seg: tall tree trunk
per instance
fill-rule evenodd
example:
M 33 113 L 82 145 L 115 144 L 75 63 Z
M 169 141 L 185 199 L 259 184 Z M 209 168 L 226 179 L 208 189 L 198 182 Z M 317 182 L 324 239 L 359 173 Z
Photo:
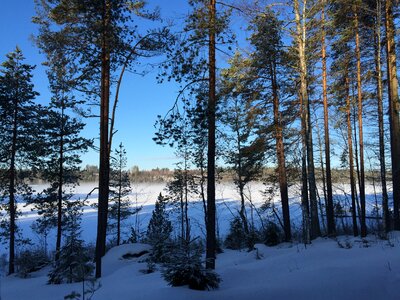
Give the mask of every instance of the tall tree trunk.
M 186 149 L 185 150 L 185 155 L 184 170 L 184 174 L 185 194 L 185 228 L 186 226 L 185 233 L 185 240 L 188 245 L 190 241 L 190 222 L 188 214 L 188 198 L 189 194 L 188 177 L 188 172 L 189 172 L 187 164 L 188 159 L 188 155 Z
M 15 236 L 16 226 L 15 222 L 16 216 L 16 209 L 15 196 L 16 188 L 15 190 L 16 178 L 16 172 L 15 161 L 17 149 L 18 119 L 18 90 L 16 95 L 13 101 L 14 106 L 13 117 L 12 143 L 11 148 L 11 156 L 9 174 L 9 204 L 10 216 L 9 251 L 9 266 L 8 275 L 15 273 Z M 17 90 L 19 89 L 17 86 Z
M 249 226 L 246 214 L 244 189 L 245 185 L 243 180 L 242 160 L 242 149 L 240 132 L 239 117 L 236 113 L 235 117 L 234 124 L 237 142 L 237 150 L 238 154 L 237 163 L 237 182 L 239 190 L 239 194 L 241 199 L 241 204 L 239 213 L 243 226 L 246 237 L 249 238 Z M 235 101 L 235 111 L 237 111 L 238 107 L 237 101 Z M 248 243 L 250 247 L 254 246 Z
M 376 72 L 377 90 L 377 102 L 378 110 L 379 144 L 380 177 L 381 181 L 382 189 L 382 203 L 383 217 L 384 229 L 387 233 L 390 229 L 390 216 L 389 212 L 388 199 L 386 177 L 385 156 L 384 133 L 383 96 L 382 76 L 381 57 L 381 52 L 382 48 L 381 41 L 381 0 L 377 0 L 376 24 L 375 31 L 375 46 L 376 44 L 375 53 Z
M 314 115 L 316 119 L 316 124 L 315 122 L 316 128 L 317 137 L 319 152 L 319 159 L 321 171 L 321 175 L 323 192 L 325 209 L 326 209 L 327 205 L 327 200 L 326 183 L 325 170 L 323 156 L 323 150 L 321 134 L 317 116 L 314 111 Z M 325 224 L 324 213 L 322 206 L 321 198 L 318 192 L 319 212 L 320 210 L 321 219 L 320 221 L 322 225 L 322 231 L 327 232 Z
M 386 42 L 387 60 L 388 85 L 389 107 L 389 118 L 390 126 L 391 148 L 392 175 L 393 187 L 393 199 L 394 221 L 394 230 L 400 230 L 400 216 L 399 212 L 400 198 L 400 128 L 399 113 L 400 107 L 399 107 L 398 84 L 396 61 L 395 36 L 395 30 L 393 18 L 393 0 L 386 0 L 385 11 Z
M 278 177 L 280 190 L 282 209 L 283 221 L 285 237 L 285 241 L 289 242 L 292 239 L 291 230 L 289 204 L 287 177 L 285 163 L 285 154 L 283 136 L 283 128 L 281 119 L 281 115 L 279 110 L 280 103 L 279 105 L 278 86 L 276 76 L 276 65 L 272 63 L 270 67 L 271 71 L 271 75 L 270 73 L 273 98 L 274 122 L 276 145 L 276 152 L 278 164 Z
M 303 239 L 305 244 L 311 244 L 310 225 L 310 213 L 308 192 L 307 159 L 306 145 L 305 134 L 305 122 L 304 118 L 301 118 L 302 153 L 301 152 L 302 158 L 301 156 L 302 171 L 301 175 L 302 179 L 301 202 L 302 211 L 303 235 Z M 299 94 L 300 104 L 300 114 L 302 117 L 304 108 L 302 98 Z
M 108 142 L 109 124 L 109 110 L 110 88 L 110 51 L 109 38 L 110 16 L 110 0 L 103 0 L 103 9 L 102 24 L 103 28 L 101 54 L 101 81 L 100 126 L 100 156 L 99 179 L 98 219 L 96 247 L 96 278 L 101 278 L 101 258 L 104 256 L 106 248 L 106 235 L 108 208 L 109 186 L 109 146 Z
M 327 226 L 327 231 L 329 236 L 335 235 L 336 230 L 335 225 L 333 202 L 332 182 L 331 173 L 330 150 L 329 123 L 329 112 L 328 108 L 327 87 L 327 73 L 326 56 L 325 33 L 325 5 L 327 1 L 323 0 L 323 4 L 321 16 L 322 26 L 322 69 L 323 95 L 324 117 L 325 150 L 326 179 L 327 195 L 326 204 Z
M 121 229 L 121 207 L 122 187 L 122 167 L 123 169 L 122 163 L 123 165 L 122 158 L 122 151 L 120 152 L 119 167 L 119 183 L 118 198 L 117 217 L 117 245 L 120 245 Z
M 58 261 L 60 254 L 61 245 L 62 231 L 62 213 L 63 191 L 63 183 L 64 171 L 63 167 L 64 155 L 64 125 L 65 119 L 64 121 L 65 115 L 64 102 L 62 99 L 61 108 L 61 121 L 60 134 L 59 157 L 59 167 L 58 178 L 57 211 L 57 228 L 56 249 L 55 260 Z
M 308 95 L 307 70 L 307 66 L 305 49 L 306 41 L 306 9 L 307 1 L 303 0 L 303 6 L 301 16 L 299 7 L 298 0 L 293 0 L 297 27 L 298 54 L 300 73 L 300 92 L 303 103 L 303 111 L 302 118 L 304 119 L 305 131 L 305 140 L 307 156 L 307 172 L 309 189 L 310 201 L 311 225 L 311 238 L 313 239 L 321 235 L 318 213 L 318 207 L 316 191 L 316 187 L 313 152 L 313 144 L 310 113 L 310 104 Z
M 210 0 L 209 5 L 210 22 L 209 37 L 209 86 L 208 109 L 208 150 L 207 173 L 207 223 L 206 228 L 207 232 L 206 245 L 206 269 L 215 269 L 216 236 L 216 225 L 215 227 L 216 219 L 215 192 L 215 134 L 216 128 L 215 124 L 216 98 L 216 60 L 215 56 L 216 42 L 215 35 L 216 27 L 215 29 L 216 13 L 216 0 Z
M 359 162 L 358 147 L 357 128 L 356 113 L 356 109 L 354 104 L 354 100 L 352 100 L 352 117 L 354 132 L 354 157 L 356 165 L 357 182 L 359 187 L 360 181 L 360 171 Z M 357 183 L 355 187 L 356 195 L 356 206 L 360 224 L 361 224 L 361 212 L 358 194 L 357 191 Z M 355 99 L 355 96 L 353 92 L 353 96 L 352 99 Z
M 356 185 L 354 173 L 354 166 L 353 143 L 352 131 L 351 112 L 350 89 L 350 87 L 348 74 L 348 70 L 346 69 L 345 87 L 346 89 L 346 106 L 347 122 L 348 152 L 350 175 L 351 197 L 351 201 L 352 205 L 351 210 L 352 215 L 353 231 L 354 236 L 358 236 L 358 230 L 356 208 Z
M 360 180 L 359 184 L 360 194 L 361 216 L 361 237 L 365 237 L 367 235 L 366 218 L 365 182 L 364 157 L 363 129 L 363 116 L 362 118 L 363 110 L 362 85 L 361 74 L 361 56 L 360 45 L 359 26 L 359 22 L 357 10 L 356 6 L 354 4 L 354 23 L 356 48 L 357 68 L 357 82 L 358 104 L 358 116 L 359 138 L 359 148 L 360 170 Z

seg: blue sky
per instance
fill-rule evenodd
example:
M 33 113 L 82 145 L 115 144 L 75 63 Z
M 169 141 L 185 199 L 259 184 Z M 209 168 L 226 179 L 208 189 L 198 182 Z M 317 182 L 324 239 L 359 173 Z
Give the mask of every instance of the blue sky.
M 126 146 L 128 157 L 128 168 L 136 164 L 142 169 L 149 169 L 157 167 L 172 167 L 176 160 L 172 149 L 156 145 L 152 140 L 155 131 L 154 126 L 156 116 L 165 114 L 174 102 L 179 86 L 173 83 L 157 84 L 155 79 L 156 73 L 154 72 L 144 77 L 131 74 L 126 75 L 122 84 L 120 98 L 120 102 L 117 113 L 116 125 L 117 133 L 114 140 L 113 149 L 121 142 Z M 41 94 L 37 100 L 41 103 L 47 103 L 50 97 L 45 69 L 41 64 L 45 59 L 33 44 L 31 37 L 37 30 L 37 26 L 31 23 L 31 18 L 35 13 L 33 0 L 13 0 L 2 2 L 3 15 L 0 19 L 0 32 L 2 39 L 0 46 L 0 61 L 4 61 L 6 54 L 14 50 L 17 45 L 21 48 L 26 58 L 27 63 L 37 65 L 34 76 L 35 89 Z M 183 16 L 188 11 L 187 0 L 155 0 L 149 1 L 151 6 L 159 5 L 163 17 L 174 20 L 177 25 L 183 22 Z M 93 119 L 86 120 L 87 126 L 83 134 L 87 137 L 93 138 L 98 136 L 98 119 Z M 83 156 L 83 164 L 98 164 L 98 153 L 91 151 Z

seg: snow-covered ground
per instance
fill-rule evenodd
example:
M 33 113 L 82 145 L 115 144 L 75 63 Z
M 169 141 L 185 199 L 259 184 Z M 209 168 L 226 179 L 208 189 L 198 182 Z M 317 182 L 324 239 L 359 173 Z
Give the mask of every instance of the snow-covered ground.
M 121 257 L 127 253 L 137 253 L 149 247 L 141 244 L 128 244 L 111 249 L 104 258 L 104 275 L 101 280 L 101 288 L 94 293 L 93 300 L 152 300 L 179 299 L 204 300 L 210 299 L 229 300 L 300 299 L 371 299 L 394 300 L 400 298 L 400 231 L 391 235 L 390 241 L 382 241 L 370 236 L 366 239 L 340 237 L 339 242 L 328 239 L 319 239 L 306 247 L 301 244 L 283 244 L 276 247 L 267 247 L 263 245 L 256 245 L 257 250 L 252 252 L 228 250 L 218 255 L 216 270 L 223 280 L 218 291 L 194 291 L 184 287 L 169 287 L 158 272 L 146 274 L 140 271 L 147 267 L 143 261 L 144 257 L 128 260 Z M 83 284 L 46 285 L 48 269 L 34 273 L 30 279 L 22 279 L 11 276 L 1 280 L 1 300 L 57 300 L 74 291 L 81 292 Z M 348 245 L 350 249 L 343 248 L 339 245 Z
M 139 260 L 120 260 L 124 253 L 142 250 L 148 246 L 138 244 L 134 245 L 124 245 L 110 250 L 104 261 L 104 276 L 101 281 L 102 287 L 95 293 L 94 300 L 137 299 L 293 299 L 400 299 L 400 292 L 397 292 L 400 281 L 400 232 L 391 236 L 390 242 L 378 240 L 371 235 L 368 239 L 368 244 L 353 238 L 347 238 L 351 249 L 342 249 L 336 241 L 320 239 L 306 248 L 302 244 L 282 245 L 272 248 L 261 245 L 257 245 L 260 260 L 256 259 L 256 252 L 226 251 L 217 258 L 217 271 L 223 279 L 220 290 L 208 292 L 191 291 L 186 288 L 170 288 L 162 279 L 159 272 L 146 275 L 139 272 L 147 266 Z M 61 299 L 72 291 L 81 292 L 82 284 L 52 286 L 46 285 L 48 268 L 36 273 L 29 279 L 20 279 L 13 276 L 1 279 L 0 300 L 49 299 Z M 138 228 L 141 233 L 145 232 L 156 199 L 160 192 L 164 193 L 165 184 L 134 184 L 131 196 L 132 206 L 143 207 L 139 214 L 130 218 L 124 225 L 124 239 L 128 237 L 131 226 Z M 233 184 L 224 183 L 217 185 L 217 216 L 218 232 L 221 237 L 227 234 L 230 222 L 237 213 L 239 206 L 239 196 Z M 262 183 L 251 183 L 247 191 L 248 203 L 248 217 L 256 223 L 260 223 L 260 216 L 265 220 L 274 218 L 272 211 L 260 212 L 259 209 L 266 199 L 262 192 L 267 188 Z M 85 207 L 82 222 L 82 236 L 87 243 L 94 243 L 96 238 L 97 212 L 90 204 L 98 202 L 96 189 L 88 198 L 88 203 Z M 193 196 L 189 210 L 192 236 L 205 237 L 203 204 Z M 44 240 L 31 230 L 31 226 L 38 216 L 29 206 L 19 203 L 19 208 L 23 213 L 18 222 L 24 236 L 31 238 L 34 243 L 39 244 Z M 290 190 L 290 209 L 293 228 L 299 230 L 301 225 L 300 186 L 292 186 Z M 346 184 L 335 184 L 334 189 L 334 196 L 345 208 L 349 209 L 350 197 L 350 187 Z M 367 215 L 371 214 L 376 204 L 380 205 L 379 187 L 367 186 Z M 97 184 L 83 183 L 75 189 L 74 199 L 85 199 Z M 280 215 L 279 191 L 269 197 Z M 176 233 L 179 227 L 179 218 L 171 211 L 171 220 L 175 223 Z M 48 238 L 48 249 L 54 249 L 54 231 Z M 35 191 L 41 191 L 44 186 L 34 186 Z M 7 253 L 6 248 L 0 247 L 0 254 Z M 341 236 L 341 245 L 347 245 Z M 371 226 L 375 220 L 369 220 Z
M 134 207 L 142 207 L 141 211 L 126 221 L 123 228 L 123 240 L 129 237 L 131 225 L 143 234 L 146 230 L 156 200 L 160 192 L 165 194 L 165 184 L 141 183 L 133 184 L 130 199 Z M 239 203 L 239 196 L 233 184 L 221 183 L 216 186 L 218 235 L 223 238 L 228 232 L 231 220 L 238 215 Z M 247 209 L 248 219 L 259 225 L 261 216 L 265 220 L 272 220 L 276 222 L 275 215 L 271 210 L 264 212 L 259 211 L 260 206 L 265 203 L 266 197 L 270 197 L 279 216 L 280 213 L 280 195 L 277 189 L 272 195 L 266 196 L 262 193 L 268 188 L 262 183 L 257 182 L 249 184 L 246 192 L 247 198 Z M 83 199 L 88 198 L 87 204 L 84 208 L 84 212 L 82 220 L 82 238 L 89 243 L 94 243 L 96 238 L 97 220 L 97 210 L 90 205 L 97 203 L 97 190 L 93 190 L 97 183 L 82 183 L 74 189 L 74 199 Z M 17 222 L 23 232 L 23 236 L 31 239 L 36 244 L 43 243 L 43 239 L 32 231 L 31 225 L 39 217 L 30 205 L 26 206 L 20 202 L 18 206 L 23 213 Z M 191 232 L 193 236 L 205 237 L 205 231 L 203 205 L 199 199 L 194 196 L 191 200 L 189 209 Z M 293 186 L 289 189 L 290 199 L 290 211 L 293 230 L 299 229 L 301 225 L 300 186 Z M 344 207 L 350 209 L 350 186 L 346 184 L 334 184 L 334 201 L 339 200 Z M 367 204 L 367 215 L 371 214 L 376 201 L 381 204 L 378 185 L 375 192 L 372 184 L 366 184 Z M 49 249 L 54 248 L 54 230 L 48 238 Z M 176 214 L 172 213 L 171 218 L 178 229 L 179 220 Z M 43 190 L 44 185 L 32 186 L 38 192 Z M 6 248 L 0 247 L 0 254 L 6 253 Z M 351 225 L 350 218 L 343 220 Z M 342 224 L 341 218 L 338 223 Z M 93 192 L 87 196 L 92 190 Z

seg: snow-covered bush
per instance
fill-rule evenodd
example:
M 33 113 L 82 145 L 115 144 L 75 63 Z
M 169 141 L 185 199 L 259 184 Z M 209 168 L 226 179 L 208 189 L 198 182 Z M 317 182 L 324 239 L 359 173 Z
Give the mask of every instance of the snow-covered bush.
M 54 264 L 53 268 L 48 275 L 49 278 L 48 283 L 52 284 L 56 284 L 78 282 L 82 281 L 88 278 L 92 275 L 94 268 L 90 255 L 88 254 L 88 250 L 85 246 L 83 241 L 75 236 L 69 236 L 65 244 L 61 249 L 59 258 Z
M 53 268 L 48 275 L 49 280 L 48 281 L 49 284 L 56 284 L 78 282 L 86 280 L 92 275 L 94 268 L 93 264 L 91 261 L 90 249 L 86 247 L 84 242 L 80 237 L 81 232 L 80 225 L 80 211 L 76 211 L 74 214 L 70 216 L 70 221 L 67 225 L 67 234 L 65 237 L 66 240 L 63 246 L 60 250 L 59 257 L 54 264 Z
M 30 273 L 37 271 L 41 269 L 45 266 L 49 264 L 49 258 L 45 254 L 43 250 L 39 249 L 28 249 L 23 251 L 18 254 L 15 261 L 17 268 L 17 273 L 19 277 L 24 278 L 28 278 Z
M 247 238 L 241 219 L 237 216 L 231 221 L 230 226 L 230 230 L 224 242 L 224 245 L 226 248 L 236 250 L 246 248 L 248 244 L 247 242 Z
M 163 278 L 172 286 L 181 286 L 188 285 L 190 289 L 201 290 L 217 289 L 221 280 L 219 276 L 214 271 L 205 269 L 201 261 L 201 253 L 199 247 L 191 247 L 191 245 L 184 245 L 173 254 L 169 263 L 164 265 L 162 272 Z
M 268 246 L 273 246 L 278 245 L 281 241 L 281 237 L 280 239 L 281 232 L 278 226 L 274 223 L 273 222 L 269 222 L 265 228 L 261 233 L 261 238 L 263 243 Z

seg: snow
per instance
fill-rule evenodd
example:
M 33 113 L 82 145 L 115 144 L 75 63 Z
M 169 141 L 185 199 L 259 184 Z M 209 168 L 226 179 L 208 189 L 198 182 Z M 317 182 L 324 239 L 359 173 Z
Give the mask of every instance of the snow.
M 126 260 L 121 257 L 127 253 L 134 254 L 150 249 L 146 244 L 128 244 L 111 249 L 104 258 L 104 274 L 101 280 L 101 288 L 94 293 L 93 300 L 132 299 L 144 300 L 171 299 L 177 300 L 182 299 L 200 300 L 215 299 L 223 300 L 248 299 L 256 300 L 263 299 L 399 299 L 398 287 L 400 283 L 400 231 L 391 235 L 389 241 L 384 241 L 371 236 L 363 240 L 351 237 L 339 237 L 339 242 L 329 239 L 318 239 L 306 247 L 301 244 L 284 244 L 274 247 L 256 244 L 257 250 L 251 252 L 228 250 L 217 256 L 217 272 L 223 280 L 219 289 L 214 291 L 194 291 L 184 287 L 169 287 L 158 271 L 147 275 L 140 271 L 146 268 L 145 256 Z M 1 300 L 34 300 L 61 299 L 72 291 L 81 292 L 82 284 L 47 285 L 46 269 L 33 274 L 30 279 L 21 279 L 14 276 L 3 278 L 1 284 Z M 350 249 L 343 248 L 338 245 L 351 245 Z
M 107 253 L 103 260 L 103 277 L 101 281 L 102 286 L 93 296 L 92 300 L 135 299 L 151 300 L 156 299 L 252 299 L 386 299 L 400 299 L 398 288 L 400 281 L 400 231 L 391 235 L 389 241 L 382 241 L 370 235 L 365 242 L 358 238 L 340 236 L 337 241 L 329 239 L 319 239 L 306 247 L 301 244 L 283 244 L 276 247 L 257 246 L 257 251 L 248 252 L 227 250 L 217 257 L 217 272 L 223 279 L 219 290 L 207 292 L 192 291 L 186 287 L 172 288 L 163 280 L 159 271 L 151 274 L 144 274 L 141 270 L 146 269 L 147 265 L 144 261 L 147 254 L 137 258 L 123 259 L 123 255 L 149 251 L 149 246 L 142 244 L 128 244 L 113 248 Z M 46 285 L 49 267 L 35 273 L 28 279 L 21 279 L 15 276 L 3 277 L 0 282 L 0 300 L 31 300 L 62 299 L 73 291 L 82 292 L 82 283 L 55 285 Z M 124 225 L 125 230 L 123 239 L 127 238 L 130 226 L 137 226 L 140 232 L 145 232 L 158 194 L 164 192 L 165 184 L 138 184 L 133 186 L 133 190 L 130 196 L 134 206 L 143 207 L 139 214 L 128 220 Z M 232 184 L 222 183 L 217 186 L 217 221 L 219 234 L 222 238 L 228 231 L 229 223 L 238 212 L 239 204 L 237 191 Z M 94 243 L 96 237 L 97 211 L 90 205 L 97 202 L 97 190 L 88 197 L 88 203 L 84 210 L 82 221 L 82 236 L 87 243 Z M 192 198 L 189 209 L 192 236 L 205 237 L 203 207 L 200 199 Z M 29 228 L 38 215 L 30 207 L 19 202 L 19 208 L 23 213 L 17 222 L 25 237 L 29 237 L 36 243 L 44 242 Z M 290 191 L 290 209 L 293 228 L 299 228 L 301 221 L 299 186 L 291 186 Z M 261 192 L 266 187 L 260 183 L 251 183 L 247 194 L 257 209 L 266 201 Z M 377 199 L 372 185 L 366 185 L 367 214 L 371 213 L 376 202 L 380 205 L 379 186 L 376 187 Z M 349 202 L 350 188 L 349 184 L 335 184 L 334 189 L 334 198 L 344 204 Z M 76 188 L 74 198 L 83 200 L 94 187 L 96 183 L 84 183 Z M 278 213 L 280 209 L 279 192 L 271 197 Z M 48 238 L 48 249 L 54 249 L 54 230 Z M 171 219 L 178 229 L 178 216 L 171 210 Z M 249 219 L 252 215 L 258 223 L 258 215 L 248 206 Z M 34 186 L 36 191 L 41 191 L 45 186 Z M 7 249 L 1 247 L 0 254 L 5 254 Z M 350 245 L 350 249 L 342 248 L 338 245 Z M 273 218 L 273 215 L 264 215 L 265 218 Z

